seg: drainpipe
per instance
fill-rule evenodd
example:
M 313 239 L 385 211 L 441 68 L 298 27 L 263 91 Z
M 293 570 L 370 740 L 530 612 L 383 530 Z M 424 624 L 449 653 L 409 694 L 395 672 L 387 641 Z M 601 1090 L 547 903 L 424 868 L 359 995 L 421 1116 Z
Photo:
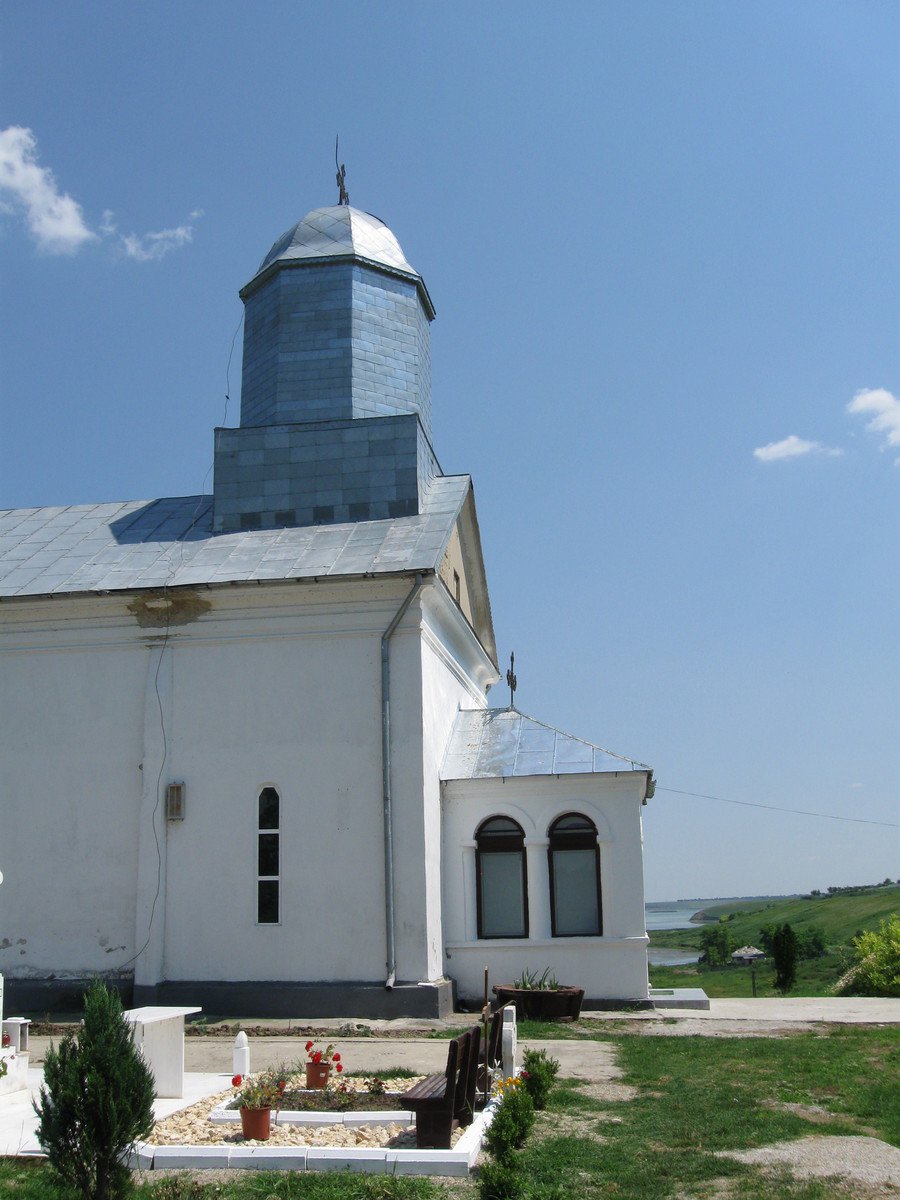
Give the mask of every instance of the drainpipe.
M 381 638 L 381 697 L 382 719 L 382 775 L 383 797 L 386 948 L 387 952 L 385 989 L 391 990 L 395 983 L 395 952 L 394 875 L 392 824 L 391 763 L 389 641 L 410 605 L 422 589 L 424 582 L 422 574 L 417 572 L 415 582 Z

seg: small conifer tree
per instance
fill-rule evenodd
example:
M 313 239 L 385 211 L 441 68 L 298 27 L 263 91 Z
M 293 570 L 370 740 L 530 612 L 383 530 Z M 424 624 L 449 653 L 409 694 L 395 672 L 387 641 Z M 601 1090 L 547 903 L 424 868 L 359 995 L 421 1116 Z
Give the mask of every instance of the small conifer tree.
M 45 1058 L 44 1083 L 35 1110 L 39 1118 L 38 1140 L 62 1181 L 88 1200 L 119 1200 L 131 1191 L 131 1174 L 124 1162 L 136 1139 L 149 1135 L 153 1125 L 154 1080 L 151 1072 L 134 1045 L 132 1028 L 124 1021 L 119 995 L 97 980 L 85 995 L 83 1024 L 78 1033 L 67 1033 L 56 1050 L 52 1045 Z
M 773 982 L 775 989 L 784 996 L 793 988 L 796 977 L 796 969 L 798 954 L 798 944 L 796 934 L 788 923 L 775 930 L 772 940 L 772 950 L 776 974 Z

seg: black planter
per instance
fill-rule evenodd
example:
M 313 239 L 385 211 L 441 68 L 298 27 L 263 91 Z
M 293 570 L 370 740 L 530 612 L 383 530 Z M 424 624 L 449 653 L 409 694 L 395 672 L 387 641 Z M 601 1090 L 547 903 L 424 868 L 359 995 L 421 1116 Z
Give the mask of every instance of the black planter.
M 498 985 L 493 987 L 499 1006 L 514 1003 L 518 1017 L 534 1020 L 559 1021 L 575 1020 L 579 1017 L 584 996 L 584 989 L 571 986 L 562 986 L 555 989 L 546 989 L 542 990 L 517 988 L 510 986 Z

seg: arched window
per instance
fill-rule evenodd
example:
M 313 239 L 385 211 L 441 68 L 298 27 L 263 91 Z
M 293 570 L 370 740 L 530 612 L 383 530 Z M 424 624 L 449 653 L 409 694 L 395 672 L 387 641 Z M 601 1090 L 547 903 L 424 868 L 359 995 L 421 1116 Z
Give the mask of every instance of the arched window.
M 528 936 L 527 887 L 523 829 L 513 820 L 505 817 L 494 817 L 483 822 L 476 834 L 476 864 L 478 931 L 479 938 L 524 938 Z
M 258 796 L 257 874 L 257 924 L 278 924 L 280 919 L 280 800 L 278 792 L 273 787 L 264 787 Z
M 556 937 L 602 935 L 602 908 L 600 884 L 600 861 L 596 827 L 590 819 L 580 814 L 570 813 L 556 819 L 549 831 L 549 863 L 552 935 Z

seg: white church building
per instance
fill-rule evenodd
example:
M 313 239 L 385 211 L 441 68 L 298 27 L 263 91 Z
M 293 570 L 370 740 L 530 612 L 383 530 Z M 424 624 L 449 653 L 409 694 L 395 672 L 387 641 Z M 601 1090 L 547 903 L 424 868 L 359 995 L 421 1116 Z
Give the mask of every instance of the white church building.
M 488 691 L 500 676 L 471 478 L 443 475 L 431 441 L 430 294 L 387 226 L 367 213 L 341 205 L 315 210 L 278 239 L 242 292 L 245 320 L 240 426 L 215 430 L 214 494 L 0 512 L 0 695 L 2 699 L 0 957 L 8 1011 L 78 1008 L 85 981 L 98 975 L 118 983 L 131 1003 L 201 1004 L 207 1012 L 267 1016 L 436 1016 L 480 997 L 485 965 L 495 985 L 548 967 L 562 983 L 584 987 L 588 1005 L 648 1002 L 640 809 L 653 791 L 652 770 L 509 708 L 488 708 Z

